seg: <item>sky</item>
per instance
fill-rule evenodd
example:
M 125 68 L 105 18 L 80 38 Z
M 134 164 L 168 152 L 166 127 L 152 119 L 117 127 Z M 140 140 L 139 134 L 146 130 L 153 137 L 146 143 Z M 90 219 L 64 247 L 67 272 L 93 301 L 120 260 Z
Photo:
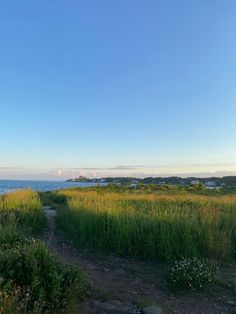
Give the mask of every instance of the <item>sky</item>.
M 199 175 L 199 176 L 236 174 L 236 0 L 200 0 L 196 1 L 182 0 L 121 0 L 117 1 L 103 0 L 53 0 L 49 1 L 11 0 L 1 0 L 0 5 L 0 179 L 35 179 L 60 180 L 81 175 L 92 177 L 119 176 Z

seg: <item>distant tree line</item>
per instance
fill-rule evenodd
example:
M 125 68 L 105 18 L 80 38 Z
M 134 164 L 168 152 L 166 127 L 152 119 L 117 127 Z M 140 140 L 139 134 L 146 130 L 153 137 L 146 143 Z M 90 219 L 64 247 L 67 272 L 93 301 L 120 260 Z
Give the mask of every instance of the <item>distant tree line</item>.
M 213 177 L 202 178 L 196 177 L 189 177 L 185 178 L 176 176 L 164 177 L 148 177 L 144 178 L 122 177 L 115 177 L 95 178 L 91 179 L 84 176 L 80 176 L 80 177 L 67 180 L 69 182 L 89 182 L 100 183 L 104 182 L 110 184 L 110 183 L 115 184 L 125 184 L 123 185 L 132 184 L 153 184 L 158 185 L 180 185 L 184 186 L 187 185 L 191 185 L 192 182 L 197 180 L 200 184 L 204 185 L 210 182 L 214 182 L 216 187 L 236 187 L 236 176 Z

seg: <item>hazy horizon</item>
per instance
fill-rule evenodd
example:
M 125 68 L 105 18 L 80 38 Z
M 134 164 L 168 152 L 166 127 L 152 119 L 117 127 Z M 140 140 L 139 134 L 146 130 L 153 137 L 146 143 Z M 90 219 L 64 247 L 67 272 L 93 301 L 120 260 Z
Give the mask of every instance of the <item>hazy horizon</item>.
M 121 1 L 47 1 L 33 2 L 28 0 L 16 1 L 1 1 L 0 8 L 1 32 L 0 71 L 0 132 L 1 138 L 0 161 L 0 179 L 27 179 L 63 180 L 81 175 L 90 177 L 121 176 L 143 177 L 148 176 L 213 176 L 236 175 L 236 88 L 236 40 L 236 2 L 231 0 L 226 2 L 206 0 L 191 2 L 185 0 L 164 2 L 151 0 L 147 2 L 137 0 Z
M 64 181 L 64 180 L 76 178 L 80 176 L 84 176 L 90 178 L 115 177 L 127 177 L 127 176 L 136 178 L 155 177 L 168 177 L 172 176 L 187 177 L 216 177 L 231 176 L 236 175 L 236 165 L 228 166 L 230 170 L 221 171 L 221 170 L 208 171 L 202 172 L 198 170 L 203 166 L 195 165 L 191 167 L 184 166 L 185 172 L 177 172 L 176 167 L 155 167 L 133 166 L 120 166 L 108 168 L 92 168 L 70 169 L 40 169 L 42 170 L 36 169 L 1 169 L 0 167 L 0 180 L 41 180 Z M 212 165 L 210 166 L 206 166 L 207 169 L 211 169 Z M 164 172 L 160 172 L 160 168 L 162 168 Z M 192 168 L 192 172 L 188 172 L 189 169 Z

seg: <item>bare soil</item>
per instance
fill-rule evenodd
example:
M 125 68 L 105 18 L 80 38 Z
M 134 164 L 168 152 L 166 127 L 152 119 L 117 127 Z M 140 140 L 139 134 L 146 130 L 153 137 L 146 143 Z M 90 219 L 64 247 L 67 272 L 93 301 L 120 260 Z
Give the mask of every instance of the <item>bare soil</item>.
M 78 266 L 84 272 L 86 277 L 92 288 L 91 298 L 82 305 L 81 313 L 144 313 L 142 309 L 148 306 L 157 304 L 160 310 L 164 313 L 198 314 L 203 313 L 211 314 L 236 313 L 236 298 L 235 291 L 226 284 L 204 293 L 173 294 L 168 288 L 165 278 L 167 267 L 165 264 L 149 262 L 139 261 L 132 259 L 123 258 L 112 255 L 104 255 L 77 247 L 56 230 L 55 225 L 56 210 L 49 206 L 45 206 L 44 211 L 47 218 L 47 226 L 42 234 L 41 238 L 58 257 L 61 262 Z M 223 275 L 227 280 L 236 281 L 236 268 L 232 266 L 225 268 Z

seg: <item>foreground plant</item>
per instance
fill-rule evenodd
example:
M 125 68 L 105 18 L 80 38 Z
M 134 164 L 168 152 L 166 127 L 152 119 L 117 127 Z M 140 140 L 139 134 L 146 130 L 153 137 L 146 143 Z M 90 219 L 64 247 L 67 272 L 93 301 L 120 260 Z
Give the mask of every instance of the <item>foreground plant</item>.
M 44 225 L 45 221 L 41 203 L 37 193 L 30 190 L 23 190 L 3 195 L 0 199 L 0 314 L 23 314 L 64 313 L 76 313 L 78 309 L 78 301 L 82 299 L 86 292 L 86 288 L 82 274 L 78 269 L 60 264 L 57 259 L 47 248 L 41 241 L 32 239 L 32 235 L 41 231 Z
M 215 284 L 217 280 L 219 273 L 219 268 L 217 264 L 214 260 L 204 259 L 191 258 L 187 258 L 175 262 L 171 269 L 168 277 L 169 283 L 171 288 L 176 291 L 187 290 L 191 290 L 193 291 L 202 289 Z
M 6 312 L 7 307 L 12 307 L 16 306 L 16 310 L 20 313 L 64 313 L 76 297 L 77 301 L 85 296 L 85 284 L 81 272 L 77 269 L 62 265 L 58 262 L 53 254 L 49 252 L 45 245 L 40 241 L 33 240 L 21 246 L 10 249 L 0 250 L 0 290 L 1 288 L 0 301 Z

